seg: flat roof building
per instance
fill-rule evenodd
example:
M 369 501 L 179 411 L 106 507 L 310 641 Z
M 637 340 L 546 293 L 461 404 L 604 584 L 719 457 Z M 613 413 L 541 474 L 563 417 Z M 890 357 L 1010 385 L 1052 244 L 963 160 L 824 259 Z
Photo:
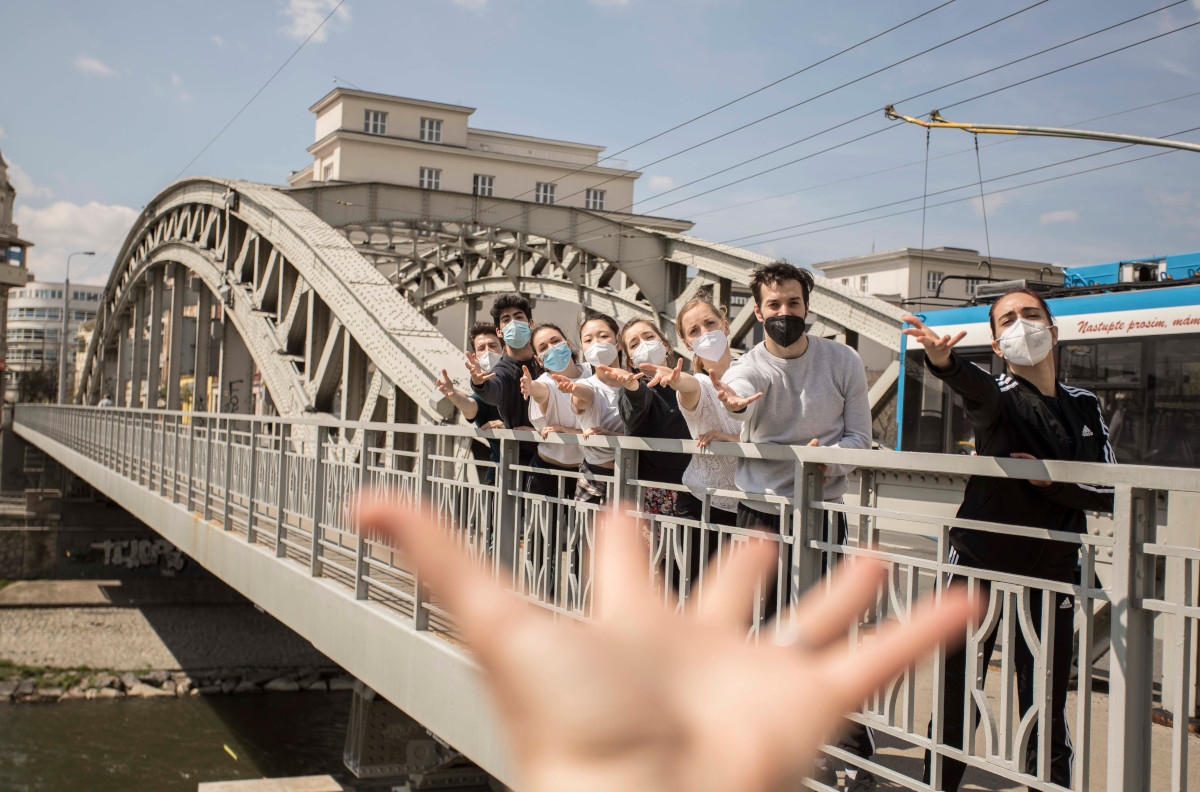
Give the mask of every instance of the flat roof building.
M 500 198 L 509 198 L 602 211 L 628 212 L 633 202 L 633 186 L 640 173 L 624 169 L 624 161 L 599 162 L 603 146 L 469 127 L 469 119 L 475 108 L 337 87 L 309 108 L 316 115 L 314 143 L 307 148 L 313 163 L 287 177 L 291 186 L 302 186 L 317 182 L 380 182 Z

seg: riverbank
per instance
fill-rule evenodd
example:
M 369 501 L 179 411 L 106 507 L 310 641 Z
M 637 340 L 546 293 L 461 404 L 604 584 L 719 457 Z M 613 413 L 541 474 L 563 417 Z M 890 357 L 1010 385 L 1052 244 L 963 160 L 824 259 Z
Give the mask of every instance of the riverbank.
M 20 581 L 0 589 L 0 703 L 222 695 L 286 692 L 325 692 L 351 689 L 354 679 L 291 630 L 216 580 L 150 580 L 130 581 Z

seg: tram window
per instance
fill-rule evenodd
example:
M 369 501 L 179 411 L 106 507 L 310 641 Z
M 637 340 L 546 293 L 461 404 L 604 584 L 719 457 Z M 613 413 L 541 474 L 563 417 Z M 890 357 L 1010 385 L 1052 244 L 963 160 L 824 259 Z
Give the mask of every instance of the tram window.
M 976 452 L 974 433 L 960 397 L 945 387 L 941 380 L 927 373 L 923 352 L 909 352 L 906 362 L 905 402 L 903 406 L 904 420 L 902 450 L 937 453 L 972 454 Z M 987 371 L 996 373 L 995 356 L 988 350 L 960 351 L 965 363 L 977 364 Z

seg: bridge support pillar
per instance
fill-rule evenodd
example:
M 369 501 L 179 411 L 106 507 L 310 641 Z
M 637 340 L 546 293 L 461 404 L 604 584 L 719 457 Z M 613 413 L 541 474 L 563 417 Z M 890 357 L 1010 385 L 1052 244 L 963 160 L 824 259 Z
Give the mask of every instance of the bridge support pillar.
M 254 375 L 254 364 L 250 353 L 243 339 L 230 322 L 226 320 L 220 350 L 220 389 L 217 403 L 212 409 L 227 413 L 250 414 L 254 412 L 252 388 Z
M 345 766 L 358 778 L 395 778 L 398 782 L 406 777 L 411 790 L 437 789 L 482 790 L 488 788 L 488 775 L 409 716 L 360 682 L 356 682 L 343 758 Z
M 151 273 L 149 320 L 148 359 L 146 407 L 157 408 L 161 383 L 162 365 L 162 340 L 164 288 L 164 272 L 160 267 Z
M 212 296 L 203 284 L 198 284 L 199 289 L 198 300 L 198 312 L 195 328 L 195 343 L 193 397 L 193 411 L 204 412 L 209 410 L 209 388 L 212 318 Z
M 147 361 L 147 354 L 146 343 L 144 339 L 147 319 L 146 312 L 146 289 L 142 287 L 137 289 L 134 302 L 134 315 L 132 327 L 132 365 L 130 399 L 129 405 L 135 409 L 146 406 L 143 400 L 142 383 L 146 379 Z
M 167 361 L 167 381 L 166 410 L 181 410 L 180 379 L 184 372 L 184 363 L 185 349 L 184 338 L 189 322 L 184 316 L 184 310 L 186 291 L 186 271 L 182 265 L 171 264 L 172 289 L 169 326 L 170 330 L 169 347 Z
M 114 399 L 117 407 L 128 407 L 130 403 L 128 394 L 132 368 L 129 318 L 123 316 L 120 321 L 117 342 L 117 358 Z

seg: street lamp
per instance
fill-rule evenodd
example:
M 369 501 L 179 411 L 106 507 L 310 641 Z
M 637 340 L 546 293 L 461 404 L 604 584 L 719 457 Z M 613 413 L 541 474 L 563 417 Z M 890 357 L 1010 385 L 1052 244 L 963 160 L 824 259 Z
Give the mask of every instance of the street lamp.
M 58 380 L 58 393 L 57 404 L 66 404 L 66 374 L 67 344 L 70 295 L 70 286 L 69 275 L 71 258 L 77 255 L 94 256 L 96 251 L 81 251 L 68 254 L 64 286 L 64 293 L 62 314 Z

